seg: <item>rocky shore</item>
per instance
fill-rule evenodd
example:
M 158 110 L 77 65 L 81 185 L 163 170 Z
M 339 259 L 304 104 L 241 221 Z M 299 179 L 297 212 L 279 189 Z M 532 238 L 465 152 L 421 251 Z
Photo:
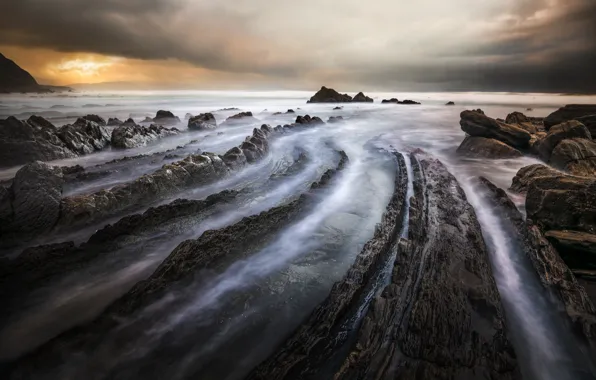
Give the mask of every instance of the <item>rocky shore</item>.
M 530 117 L 516 110 L 503 119 L 491 117 L 479 109 L 460 113 L 461 145 L 450 147 L 455 159 L 442 161 L 427 151 L 389 144 L 381 134 L 364 135 L 351 110 L 364 106 L 343 105 L 348 112 L 326 105 L 325 120 L 296 111 L 259 113 L 233 108 L 211 113 L 187 114 L 184 121 L 165 109 L 140 122 L 88 115 L 59 128 L 40 116 L 0 119 L 0 162 L 7 167 L 23 166 L 0 187 L 0 249 L 8 254 L 0 260 L 0 296 L 3 300 L 0 335 L 0 373 L 5 379 L 52 378 L 144 378 L 325 379 L 504 379 L 539 378 L 519 328 L 521 318 L 502 282 L 497 250 L 505 250 L 530 276 L 518 279 L 518 293 L 530 282 L 541 303 L 540 317 L 551 322 L 547 335 L 564 352 L 551 362 L 576 379 L 596 378 L 596 141 L 596 105 L 568 105 L 544 117 Z M 190 138 L 174 149 L 176 142 L 158 152 L 106 159 L 95 165 L 54 167 L 51 161 L 107 151 L 122 152 L 186 133 Z M 486 178 L 462 176 L 454 166 L 469 161 L 484 163 L 502 159 L 518 163 L 510 188 L 502 189 Z M 308 103 L 374 103 L 362 91 L 353 97 L 323 86 Z M 62 324 L 39 317 L 29 303 L 46 298 L 69 320 Z M 94 278 L 94 311 L 85 313 L 68 302 L 85 294 L 83 277 Z M 219 133 L 237 134 L 228 145 L 212 145 L 218 153 L 204 152 L 195 139 L 220 138 Z M 121 181 L 75 193 L 66 189 L 108 177 Z M 389 112 L 392 104 L 417 105 L 415 101 L 390 98 L 377 107 Z M 150 170 L 123 172 L 115 179 L 113 173 L 148 161 Z M 24 339 L 23 331 L 37 331 L 45 326 L 53 327 L 39 337 Z M 269 118 L 294 122 L 273 127 L 260 121 Z M 345 127 L 351 141 L 330 135 Z M 303 304 L 296 300 L 314 290 L 317 295 Z M 363 202 L 359 194 L 366 191 L 377 203 Z M 111 274 L 124 271 L 125 281 Z M 287 250 L 302 253 L 284 258 Z M 455 111 L 451 102 L 441 109 Z

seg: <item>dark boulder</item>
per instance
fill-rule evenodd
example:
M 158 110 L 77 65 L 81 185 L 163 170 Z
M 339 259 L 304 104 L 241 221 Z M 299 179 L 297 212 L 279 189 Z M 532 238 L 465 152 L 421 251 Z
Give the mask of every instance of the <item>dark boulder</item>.
M 320 90 L 306 102 L 309 103 L 335 103 L 352 102 L 352 97 L 346 94 L 341 94 L 333 89 L 327 88 L 323 85 Z
M 579 117 L 575 119 L 585 125 L 586 127 L 590 132 L 593 137 L 596 136 L 596 114 L 592 115 L 590 115 Z
M 462 130 L 472 136 L 480 137 L 491 138 L 501 141 L 517 149 L 524 149 L 528 147 L 532 136 L 528 132 L 518 127 L 503 123 L 486 116 L 482 113 L 475 111 L 467 111 L 462 112 L 460 116 L 461 118 L 460 123 Z
M 504 122 L 507 124 L 518 126 L 519 128 L 523 129 L 532 134 L 536 133 L 538 131 L 537 127 L 533 124 L 532 120 L 526 116 L 522 113 L 517 111 L 512 113 L 507 116 Z
M 463 156 L 479 158 L 500 159 L 521 157 L 522 153 L 518 150 L 500 141 L 494 139 L 481 137 L 467 136 L 458 148 L 457 153 Z
M 53 167 L 41 162 L 34 162 L 23 167 L 17 172 L 10 188 L 2 190 L 1 199 L 0 214 L 4 220 L 0 227 L 1 234 L 9 237 L 13 234 L 31 235 L 48 231 L 55 225 L 60 215 L 60 203 L 62 195 L 63 177 L 61 169 Z
M 410 105 L 419 105 L 422 103 L 407 99 L 400 102 L 399 103 L 399 104 Z
M 521 168 L 517 173 L 513 179 L 511 187 L 508 189 L 517 193 L 525 193 L 532 182 L 537 178 L 550 177 L 561 175 L 562 173 L 557 170 L 542 164 L 534 164 Z
M 253 113 L 249 111 L 245 112 L 241 112 L 232 116 L 228 117 L 221 126 L 225 126 L 232 125 L 230 126 L 241 124 L 251 123 L 255 123 L 259 122 L 259 120 L 253 116 Z
M 339 106 L 337 106 L 332 109 L 334 110 L 340 110 L 344 108 L 340 106 Z
M 567 105 L 552 113 L 544 119 L 544 125 L 547 130 L 554 126 L 566 121 L 572 120 L 576 120 L 581 117 L 592 115 L 596 115 L 596 104 L 570 104 L 572 105 Z
M 127 120 L 120 124 L 123 125 L 128 126 L 132 126 L 137 125 L 133 118 L 128 118 Z
M 336 116 L 338 117 L 332 116 L 328 119 L 327 123 L 338 123 L 344 121 L 343 117 L 341 116 Z
M 363 92 L 359 92 L 352 100 L 352 102 L 369 102 L 371 103 L 375 101 L 371 98 L 367 96 L 365 96 Z
M 324 124 L 323 120 L 316 116 L 312 117 L 310 115 L 306 115 L 304 116 L 298 116 L 296 119 L 295 124 L 305 125 L 308 124 Z
M 392 103 L 397 104 L 399 103 L 399 100 L 396 98 L 392 98 L 390 99 L 383 99 L 381 103 L 384 104 Z
M 27 121 L 27 123 L 31 126 L 40 130 L 45 129 L 52 130 L 50 131 L 55 131 L 57 128 L 51 122 L 44 118 L 40 116 L 35 115 L 31 115 Z
M 456 104 L 452 101 L 450 101 L 445 104 L 448 106 L 453 106 Z
M 551 165 L 559 169 L 564 170 L 572 174 L 580 176 L 592 177 L 596 178 L 596 142 L 586 139 L 573 138 L 564 140 L 556 146 L 552 153 L 550 160 Z
M 557 250 L 567 265 L 574 270 L 596 270 L 596 234 L 592 234 L 583 232 L 564 230 L 562 231 L 552 230 L 545 233 L 545 236 Z
M 172 113 L 173 112 L 162 110 L 158 110 L 155 117 L 152 121 L 161 124 L 176 124 L 180 122 L 180 119 Z
M 90 115 L 83 116 L 83 119 L 94 122 L 101 126 L 106 126 L 107 124 L 105 120 L 101 117 L 97 115 L 93 114 L 88 114 Z
M 21 121 L 14 117 L 10 117 L 4 120 L 0 120 L 0 167 L 7 167 L 26 164 L 37 160 L 42 161 L 48 161 L 66 158 L 75 157 L 76 153 L 69 149 L 63 140 L 56 135 L 55 128 L 49 127 L 50 123 L 45 119 L 37 117 L 30 119 L 32 123 Z
M 217 123 L 215 118 L 212 113 L 204 113 L 199 115 L 190 117 L 188 123 L 188 129 L 193 130 L 209 130 L 217 128 Z
M 564 122 L 555 126 L 551 127 L 546 136 L 537 143 L 536 149 L 540 158 L 546 162 L 549 162 L 553 151 L 557 145 L 566 139 L 579 138 L 591 139 L 591 135 L 587 128 L 584 125 L 577 121 L 573 120 L 574 121 Z
M 539 177 L 533 180 L 528 187 L 526 202 L 527 217 L 544 230 L 572 230 L 596 234 L 596 179 L 561 174 L 556 176 Z

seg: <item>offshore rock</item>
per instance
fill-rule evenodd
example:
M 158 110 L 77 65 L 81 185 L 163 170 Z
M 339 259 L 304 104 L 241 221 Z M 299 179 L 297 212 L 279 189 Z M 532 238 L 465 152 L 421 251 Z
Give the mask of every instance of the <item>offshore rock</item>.
M 101 117 L 97 115 L 93 114 L 88 114 L 90 115 L 83 116 L 83 119 L 94 122 L 101 126 L 106 126 L 107 124 L 105 120 Z
M 367 96 L 365 96 L 363 92 L 359 92 L 357 95 L 356 94 L 352 100 L 352 102 L 369 102 L 371 103 L 375 101 L 371 98 Z
M 180 119 L 172 113 L 173 112 L 163 110 L 159 110 L 156 114 L 155 118 L 153 118 L 153 121 L 159 124 L 176 124 L 180 123 Z
M 352 102 L 352 97 L 346 94 L 339 94 L 336 90 L 332 89 L 322 86 L 320 90 L 307 101 L 307 103 L 339 103 Z
M 99 151 L 109 145 L 111 137 L 107 129 L 92 121 L 81 118 L 79 118 L 74 124 L 61 127 L 56 133 L 58 137 L 62 140 L 68 149 L 79 155 L 83 155 Z
M 494 139 L 479 137 L 467 136 L 458 148 L 457 153 L 463 156 L 479 158 L 499 159 L 514 158 L 521 157 L 522 153 L 516 149 L 500 141 Z
M 119 126 L 125 123 L 117 118 L 109 118 L 107 124 L 107 126 Z
M 475 111 L 467 111 L 462 111 L 460 123 L 462 130 L 472 136 L 479 137 L 492 138 L 505 143 L 517 149 L 524 149 L 528 147 L 531 136 L 528 132 L 518 127 L 501 122 L 486 116 L 482 113 Z
M 215 118 L 212 113 L 204 113 L 199 115 L 190 117 L 188 123 L 188 129 L 193 130 L 211 130 L 217 128 L 217 123 Z

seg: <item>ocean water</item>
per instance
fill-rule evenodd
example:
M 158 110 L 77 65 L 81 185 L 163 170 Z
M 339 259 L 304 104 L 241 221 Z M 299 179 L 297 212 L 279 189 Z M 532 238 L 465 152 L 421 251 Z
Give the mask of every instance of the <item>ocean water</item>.
M 530 157 L 503 160 L 463 159 L 454 153 L 465 136 L 459 125 L 459 115 L 462 110 L 481 108 L 489 116 L 502 119 L 515 110 L 530 116 L 544 116 L 568 103 L 596 103 L 596 97 L 541 94 L 472 93 L 368 93 L 376 102 L 347 104 L 305 104 L 312 92 L 268 92 L 157 91 L 151 92 L 81 93 L 42 95 L 9 95 L 0 97 L 0 119 L 10 115 L 25 119 L 32 114 L 42 115 L 58 125 L 74 122 L 78 116 L 92 114 L 124 120 L 131 117 L 138 122 L 162 109 L 171 111 L 182 120 L 178 127 L 183 133 L 131 150 L 110 149 L 83 157 L 52 162 L 56 165 L 83 165 L 91 172 L 98 165 L 126 156 L 159 153 L 174 149 L 181 154 L 209 151 L 220 154 L 241 143 L 260 124 L 278 125 L 292 123 L 298 115 L 320 116 L 325 121 L 332 116 L 341 116 L 346 120 L 282 137 L 274 141 L 267 159 L 213 185 L 187 190 L 159 202 L 164 203 L 179 197 L 200 199 L 227 188 L 249 189 L 233 206 L 202 220 L 191 220 L 173 231 L 150 234 L 134 244 L 100 258 L 31 292 L 0 332 L 0 360 L 9 361 L 32 350 L 70 328 L 90 320 L 139 281 L 147 278 L 181 241 L 198 238 L 204 231 L 223 227 L 296 198 L 327 169 L 336 165 L 334 149 L 343 149 L 351 159 L 349 167 L 323 196 L 317 209 L 283 230 L 270 245 L 250 256 L 238 259 L 206 282 L 191 287 L 183 294 L 169 295 L 186 299 L 180 306 L 168 311 L 166 298 L 156 325 L 123 348 L 116 346 L 117 335 L 107 336 L 100 349 L 80 352 L 76 361 L 67 361 L 53 372 L 41 374 L 39 378 L 82 378 L 90 368 L 102 368 L 103 373 L 131 373 L 131 378 L 156 370 L 154 356 L 177 342 L 185 347 L 185 354 L 170 360 L 167 369 L 159 368 L 169 378 L 186 378 L 196 374 L 206 379 L 239 379 L 264 358 L 324 299 L 334 282 L 341 279 L 366 241 L 371 237 L 393 190 L 393 172 L 387 158 L 372 153 L 368 147 L 394 148 L 403 154 L 419 148 L 443 161 L 464 186 L 480 217 L 489 244 L 501 297 L 508 303 L 512 319 L 526 325 L 517 326 L 534 344 L 518 347 L 527 351 L 540 344 L 556 346 L 564 343 L 547 338 L 549 320 L 527 320 L 518 314 L 549 306 L 532 301 L 540 290 L 534 286 L 523 286 L 529 268 L 511 264 L 518 252 L 507 242 L 507 238 L 474 195 L 470 181 L 481 174 L 506 190 L 519 168 L 538 162 Z M 165 163 L 160 160 L 142 160 L 120 167 L 107 177 L 67 189 L 65 195 L 82 194 L 111 187 L 155 170 Z M 185 115 L 213 112 L 219 124 L 239 111 L 251 111 L 258 120 L 204 132 L 187 132 Z M 546 349 L 534 351 L 527 360 L 534 366 L 525 372 L 544 379 L 535 367 L 541 360 L 564 361 L 565 350 Z M 84 240 L 110 220 L 84 229 L 47 237 L 35 243 Z M 290 166 L 299 151 L 309 159 L 297 174 L 274 181 L 270 179 Z M 391 98 L 418 100 L 422 105 L 381 104 L 382 99 Z M 0 181 L 12 178 L 19 167 L 0 169 Z M 524 197 L 511 193 L 512 198 L 523 211 Z M 198 341 L 190 345 L 185 336 L 191 330 Z M 444 105 L 453 100 L 456 106 Z M 291 108 L 296 114 L 285 114 Z

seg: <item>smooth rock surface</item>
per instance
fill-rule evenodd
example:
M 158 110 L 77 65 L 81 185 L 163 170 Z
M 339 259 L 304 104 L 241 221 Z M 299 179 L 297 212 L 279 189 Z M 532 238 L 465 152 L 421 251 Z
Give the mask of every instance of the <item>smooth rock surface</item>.
M 522 153 L 516 149 L 500 141 L 494 139 L 479 137 L 467 136 L 457 150 L 458 154 L 463 156 L 479 158 L 501 159 L 522 157 Z
M 518 127 L 501 122 L 486 116 L 482 113 L 475 111 L 467 111 L 462 112 L 460 116 L 461 118 L 460 123 L 462 130 L 472 136 L 479 137 L 492 138 L 505 143 L 517 149 L 523 149 L 528 148 L 531 137 L 530 133 Z

